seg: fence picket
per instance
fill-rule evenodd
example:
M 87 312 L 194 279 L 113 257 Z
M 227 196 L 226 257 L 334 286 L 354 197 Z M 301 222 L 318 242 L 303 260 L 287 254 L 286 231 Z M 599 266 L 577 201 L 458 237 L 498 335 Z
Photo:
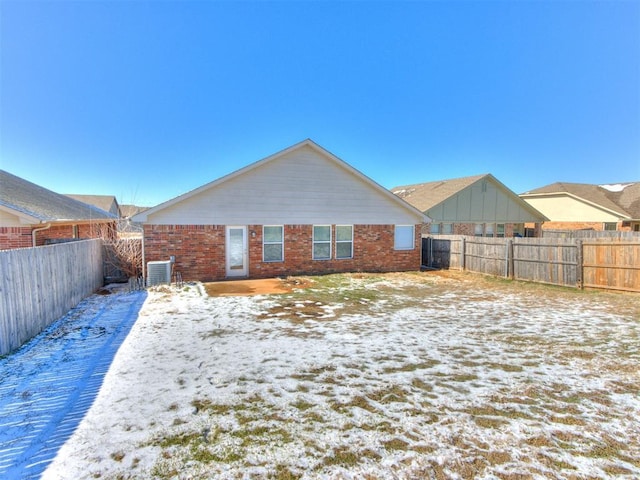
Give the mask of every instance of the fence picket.
M 502 238 L 468 237 L 453 235 L 437 235 L 429 238 L 430 246 L 425 252 L 429 257 L 423 263 L 431 267 L 466 270 L 498 276 L 503 276 L 519 280 L 581 288 L 585 287 L 640 292 L 640 237 L 632 237 L 635 241 L 622 237 L 605 237 L 589 240 L 582 236 L 571 238 L 554 237 L 544 238 L 515 238 L 506 240 Z
M 86 240 L 76 242 L 64 243 L 41 247 L 0 251 L 0 355 L 4 355 L 16 349 L 26 341 L 41 331 L 98 288 L 103 285 L 102 240 Z

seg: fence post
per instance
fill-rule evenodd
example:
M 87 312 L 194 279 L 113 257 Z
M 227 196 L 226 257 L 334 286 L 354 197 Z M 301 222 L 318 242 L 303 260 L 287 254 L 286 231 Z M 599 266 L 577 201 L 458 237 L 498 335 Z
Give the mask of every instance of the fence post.
M 577 257 L 576 264 L 577 262 L 576 269 L 576 277 L 577 287 L 580 289 L 584 289 L 583 274 L 583 266 L 584 262 L 583 257 L 583 244 L 582 240 L 578 239 L 576 241 L 577 254 L 576 259 Z
M 507 276 L 513 280 L 515 276 L 514 273 L 514 245 L 512 239 L 507 239 Z
M 466 249 L 466 240 L 464 236 L 461 239 L 461 251 L 460 256 L 461 254 L 460 263 L 462 272 L 466 269 L 466 261 L 465 257 Z

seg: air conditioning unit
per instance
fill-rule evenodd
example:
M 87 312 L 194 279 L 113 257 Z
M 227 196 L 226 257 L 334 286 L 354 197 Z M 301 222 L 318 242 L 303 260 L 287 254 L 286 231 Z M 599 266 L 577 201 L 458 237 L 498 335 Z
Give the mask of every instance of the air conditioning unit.
M 171 284 L 171 260 L 166 261 L 151 261 L 147 263 L 147 286 L 152 286 L 162 284 Z

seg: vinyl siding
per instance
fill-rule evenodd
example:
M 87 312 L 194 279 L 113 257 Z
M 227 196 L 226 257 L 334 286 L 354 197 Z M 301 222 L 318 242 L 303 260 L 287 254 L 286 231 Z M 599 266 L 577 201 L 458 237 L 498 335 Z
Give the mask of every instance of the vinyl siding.
M 532 197 L 523 199 L 529 204 L 541 212 L 552 221 L 573 222 L 615 222 L 622 218 L 620 217 L 574 198 L 563 195 L 540 197 L 536 198 Z
M 471 222 L 512 223 L 541 222 L 540 218 L 531 214 L 527 209 L 520 205 L 506 194 L 492 182 L 487 181 L 483 192 L 483 180 L 471 185 L 425 213 L 436 222 Z
M 17 227 L 24 226 L 24 224 L 20 222 L 19 218 L 15 215 L 0 210 L 0 226 L 7 227 Z
M 312 148 L 305 146 L 247 172 L 229 179 L 173 205 L 148 216 L 147 223 L 162 225 L 191 225 L 306 224 L 420 224 L 420 219 L 402 206 L 333 161 L 325 157 Z

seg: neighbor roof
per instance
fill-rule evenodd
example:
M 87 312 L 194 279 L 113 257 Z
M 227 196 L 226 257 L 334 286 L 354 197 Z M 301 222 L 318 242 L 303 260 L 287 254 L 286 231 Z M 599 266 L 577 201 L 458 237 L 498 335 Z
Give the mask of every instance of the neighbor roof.
M 30 223 L 74 221 L 107 220 L 112 220 L 116 218 L 114 215 L 96 207 L 79 201 L 61 194 L 56 193 L 0 169 L 0 208 L 22 217 Z
M 421 211 L 425 212 L 463 190 L 469 186 L 486 177 L 490 177 L 489 173 L 480 175 L 444 180 L 395 187 L 391 189 L 394 194 L 410 203 Z
M 74 199 L 90 205 L 93 205 L 107 212 L 109 212 L 115 215 L 120 215 L 120 207 L 115 196 L 111 195 L 96 195 L 74 194 L 67 194 L 65 195 Z
M 640 182 L 629 182 L 614 184 L 606 184 L 600 185 L 576 183 L 557 182 L 519 195 L 523 198 L 532 198 L 538 196 L 546 196 L 554 194 L 565 194 L 582 200 L 600 207 L 617 213 L 620 215 L 629 219 L 640 219 Z
M 438 207 L 448 200 L 464 190 L 481 181 L 488 181 L 497 187 L 508 198 L 540 221 L 544 221 L 548 220 L 545 216 L 527 203 L 514 192 L 507 187 L 490 174 L 482 174 L 471 176 L 395 187 L 391 189 L 394 194 L 403 199 L 428 215 L 433 215 L 434 209 Z
M 148 209 L 150 208 L 148 207 L 144 207 L 133 205 L 128 204 L 124 204 L 120 206 L 120 208 L 121 214 L 123 218 L 130 218 L 135 215 Z

